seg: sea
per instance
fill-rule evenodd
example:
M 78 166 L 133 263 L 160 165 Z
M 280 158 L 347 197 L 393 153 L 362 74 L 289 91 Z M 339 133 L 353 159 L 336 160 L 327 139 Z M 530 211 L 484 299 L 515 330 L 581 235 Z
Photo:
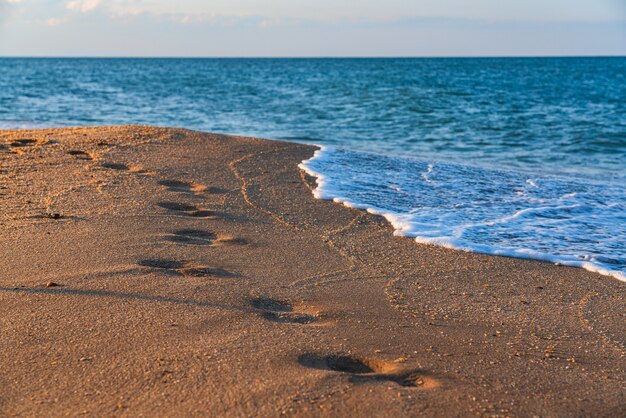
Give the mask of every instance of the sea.
M 0 129 L 131 124 L 169 126 L 314 144 L 321 148 L 312 159 L 302 162 L 301 167 L 319 178 L 315 197 L 332 200 L 387 217 L 398 234 L 420 242 L 487 254 L 537 259 L 582 268 L 626 281 L 626 57 L 570 57 L 564 58 L 198 59 L 144 59 L 0 58 Z

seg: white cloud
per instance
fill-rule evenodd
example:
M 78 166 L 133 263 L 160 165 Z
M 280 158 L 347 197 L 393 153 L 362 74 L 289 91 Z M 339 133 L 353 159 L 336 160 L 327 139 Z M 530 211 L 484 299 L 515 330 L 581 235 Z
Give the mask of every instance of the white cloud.
M 101 0 L 68 0 L 66 3 L 66 7 L 68 10 L 77 11 L 84 13 L 90 12 L 97 8 L 100 4 Z
M 280 25 L 281 23 L 281 19 L 279 18 L 264 18 L 258 25 L 259 27 L 264 29 L 267 28 Z
M 66 18 L 51 18 L 44 20 L 42 23 L 48 26 L 52 27 L 61 25 L 66 23 L 69 20 Z

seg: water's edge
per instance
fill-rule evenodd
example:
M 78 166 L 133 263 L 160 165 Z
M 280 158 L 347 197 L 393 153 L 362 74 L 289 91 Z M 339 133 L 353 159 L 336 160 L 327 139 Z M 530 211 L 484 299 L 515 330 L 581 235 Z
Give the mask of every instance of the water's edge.
M 626 282 L 626 272 L 617 270 L 613 270 L 595 262 L 566 255 L 556 255 L 527 248 L 516 248 L 479 244 L 465 240 L 457 240 L 453 242 L 442 238 L 422 236 L 417 232 L 407 230 L 402 218 L 403 214 L 384 209 L 349 198 L 333 191 L 332 183 L 333 179 L 313 168 L 311 163 L 328 158 L 330 151 L 333 147 L 308 143 L 318 148 L 314 153 L 312 157 L 299 163 L 299 168 L 316 178 L 316 186 L 313 190 L 314 198 L 322 200 L 330 200 L 348 207 L 363 210 L 369 213 L 384 217 L 394 229 L 394 235 L 407 237 L 414 239 L 417 243 L 433 245 L 463 251 L 498 256 L 505 256 L 517 258 L 539 260 L 560 265 L 580 268 Z M 42 127 L 11 127 L 15 129 L 36 129 Z
M 384 217 L 392 226 L 395 230 L 394 235 L 412 238 L 418 243 L 433 245 L 469 252 L 498 256 L 505 256 L 517 258 L 539 260 L 565 266 L 582 268 L 588 271 L 611 277 L 626 283 L 626 274 L 620 271 L 611 270 L 592 262 L 578 259 L 574 257 L 553 255 L 528 249 L 507 248 L 464 242 L 453 244 L 449 242 L 440 240 L 435 238 L 423 237 L 413 233 L 404 232 L 398 217 L 399 214 L 359 202 L 352 201 L 344 196 L 336 196 L 329 192 L 329 185 L 332 180 L 323 174 L 316 171 L 310 166 L 313 161 L 325 158 L 328 147 L 317 144 L 310 144 L 318 147 L 313 156 L 299 164 L 299 168 L 315 178 L 317 187 L 313 191 L 314 198 L 322 200 L 330 200 L 348 207 L 368 211 L 366 212 Z

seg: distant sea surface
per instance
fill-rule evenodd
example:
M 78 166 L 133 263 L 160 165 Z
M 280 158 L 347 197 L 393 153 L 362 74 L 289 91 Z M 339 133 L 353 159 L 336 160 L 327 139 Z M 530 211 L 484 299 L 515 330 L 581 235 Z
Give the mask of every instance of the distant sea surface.
M 586 268 L 626 281 L 626 58 L 330 59 L 0 59 L 0 129 L 99 125 L 140 124 L 178 127 L 317 144 L 323 147 L 316 157 L 303 163 L 304 168 L 320 177 L 316 197 L 331 199 L 387 216 L 398 233 L 424 242 L 477 252 L 539 259 Z

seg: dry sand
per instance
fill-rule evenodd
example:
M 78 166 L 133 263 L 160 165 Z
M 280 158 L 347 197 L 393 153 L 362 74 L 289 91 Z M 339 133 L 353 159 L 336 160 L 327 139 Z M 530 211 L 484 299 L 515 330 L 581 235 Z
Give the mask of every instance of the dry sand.
M 411 240 L 392 236 L 392 229 L 382 218 L 311 197 L 314 180 L 297 169 L 298 163 L 312 155 L 314 147 L 279 142 L 149 127 L 119 127 L 0 132 L 0 416 L 281 416 L 625 416 L 625 283 L 587 271 L 534 261 L 479 255 L 417 244 Z

